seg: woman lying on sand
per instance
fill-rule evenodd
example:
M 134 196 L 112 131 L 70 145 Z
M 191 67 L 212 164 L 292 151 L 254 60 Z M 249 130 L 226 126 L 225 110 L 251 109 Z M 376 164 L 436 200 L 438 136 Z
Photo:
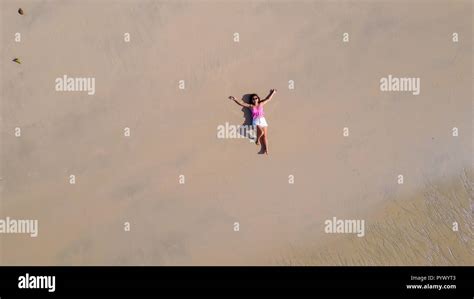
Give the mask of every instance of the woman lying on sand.
M 265 149 L 264 153 L 268 155 L 268 131 L 267 129 L 268 125 L 265 119 L 264 115 L 263 106 L 271 100 L 273 96 L 276 92 L 276 89 L 271 89 L 269 95 L 265 99 L 261 100 L 257 94 L 251 94 L 251 103 L 249 104 L 238 100 L 232 96 L 228 97 L 239 105 L 251 109 L 252 113 L 252 119 L 253 117 L 252 125 L 256 126 L 257 130 L 257 134 L 256 143 L 258 145 L 260 144 L 260 140 L 263 136 L 262 143 Z

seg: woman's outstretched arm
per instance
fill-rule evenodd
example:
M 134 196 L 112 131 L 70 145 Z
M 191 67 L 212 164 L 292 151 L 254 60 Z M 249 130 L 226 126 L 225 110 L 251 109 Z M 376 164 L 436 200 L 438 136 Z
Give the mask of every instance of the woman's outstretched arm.
M 251 105 L 242 101 L 237 100 L 235 97 L 231 96 L 229 96 L 229 99 L 232 100 L 240 106 L 249 108 L 253 105 Z
M 259 103 L 264 104 L 265 104 L 269 102 L 272 98 L 275 93 L 276 93 L 276 89 L 271 89 L 270 92 L 266 98 Z

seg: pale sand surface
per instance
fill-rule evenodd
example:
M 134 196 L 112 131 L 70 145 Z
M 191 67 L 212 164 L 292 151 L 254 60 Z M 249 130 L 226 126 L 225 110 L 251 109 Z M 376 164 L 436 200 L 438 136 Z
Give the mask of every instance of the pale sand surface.
M 472 164 L 472 2 L 468 1 L 333 1 L 1 1 L 1 115 L 2 119 L 1 216 L 39 220 L 40 230 L 37 239 L 19 235 L 0 235 L 2 265 L 254 265 L 271 263 L 287 246 L 311 244 L 323 234 L 324 219 L 365 217 L 387 201 L 417 193 L 429 181 L 447 180 Z M 225 98 L 255 92 L 264 97 L 270 88 L 279 89 L 272 102 L 265 107 L 271 148 L 269 157 L 258 155 L 256 146 L 245 139 L 216 139 L 217 126 L 227 123 L 238 125 L 244 121 L 242 110 Z M 379 79 L 389 74 L 421 78 L 421 94 L 380 92 Z M 55 92 L 55 79 L 64 75 L 96 78 L 96 94 Z M 22 32 L 22 43 L 14 43 L 14 32 Z M 342 32 L 350 32 L 350 43 L 342 43 Z M 460 43 L 451 43 L 452 32 L 459 32 Z M 77 185 L 68 184 L 69 174 L 77 175 Z M 123 127 L 131 127 L 132 137 L 123 137 Z M 22 128 L 22 138 L 13 136 L 15 126 Z M 459 127 L 460 137 L 451 137 L 451 128 Z M 186 90 L 178 90 L 178 80 L 186 80 Z M 397 174 L 405 175 L 405 184 L 397 185 Z M 131 33 L 131 43 L 123 42 L 124 31 Z M 342 127 L 350 128 L 350 137 L 342 137 Z M 186 184 L 178 185 L 178 175 L 186 175 Z M 295 80 L 295 90 L 288 90 L 288 80 Z M 233 222 L 240 222 L 240 232 L 233 232 Z M 233 42 L 234 31 L 240 33 L 240 43 Z M 131 232 L 124 232 L 125 221 L 131 222 Z M 295 185 L 288 184 L 288 175 L 295 175 Z M 17 7 L 23 7 L 25 16 L 18 16 Z M 10 60 L 20 56 L 21 66 Z

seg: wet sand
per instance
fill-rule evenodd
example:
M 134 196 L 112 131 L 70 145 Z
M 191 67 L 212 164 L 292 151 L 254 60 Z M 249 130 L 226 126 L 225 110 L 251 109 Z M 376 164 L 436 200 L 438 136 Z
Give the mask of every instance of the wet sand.
M 412 265 L 461 266 L 474 265 L 473 238 L 474 233 L 472 227 L 473 217 L 474 197 L 473 170 L 469 169 L 461 172 L 458 177 L 454 179 L 435 182 L 427 182 L 426 188 L 405 198 L 398 198 L 382 204 L 375 213 L 366 216 L 366 220 L 369 224 L 366 230 L 366 235 L 363 239 L 353 235 L 327 235 L 323 238 L 314 241 L 313 245 L 301 247 L 296 244 L 288 247 L 274 263 L 280 265 L 352 265 L 363 266 Z

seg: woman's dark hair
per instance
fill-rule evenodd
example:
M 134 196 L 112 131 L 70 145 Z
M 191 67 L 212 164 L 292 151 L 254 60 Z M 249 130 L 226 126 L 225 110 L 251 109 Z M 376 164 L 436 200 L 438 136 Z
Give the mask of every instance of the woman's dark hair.
M 250 102 L 253 103 L 253 98 L 256 96 L 258 99 L 258 103 L 260 103 L 261 99 L 260 98 L 257 94 L 253 93 L 255 94 L 251 94 L 250 97 Z

